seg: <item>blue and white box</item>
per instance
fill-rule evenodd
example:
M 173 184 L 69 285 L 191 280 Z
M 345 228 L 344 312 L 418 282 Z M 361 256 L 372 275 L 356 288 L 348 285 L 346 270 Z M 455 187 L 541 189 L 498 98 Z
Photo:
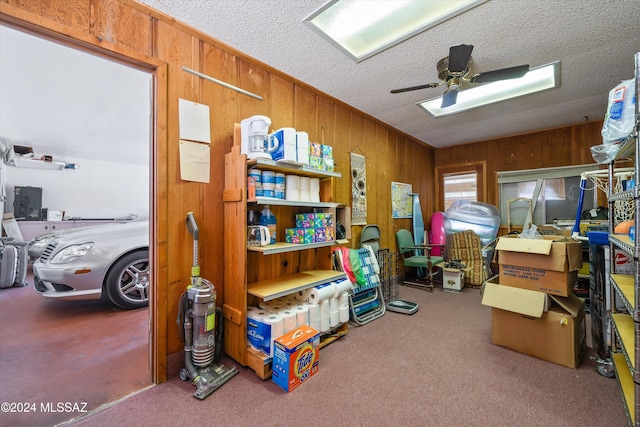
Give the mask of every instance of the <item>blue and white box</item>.
M 308 132 L 301 131 L 296 133 L 296 142 L 297 158 L 297 162 L 303 165 L 309 165 L 309 141 Z
M 295 163 L 297 163 L 296 136 L 296 132 L 295 128 L 281 128 L 270 135 L 269 147 L 275 147 L 271 153 L 272 159 L 276 161 Z

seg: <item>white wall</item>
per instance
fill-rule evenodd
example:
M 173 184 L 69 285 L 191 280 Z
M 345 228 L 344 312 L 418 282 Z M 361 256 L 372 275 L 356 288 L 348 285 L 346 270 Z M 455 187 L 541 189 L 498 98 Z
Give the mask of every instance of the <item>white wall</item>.
M 149 189 L 150 183 L 149 166 L 126 163 L 118 163 L 75 158 L 66 158 L 67 163 L 76 163 L 80 167 L 76 169 L 50 170 L 19 168 L 5 164 L 6 176 L 5 188 L 7 197 L 5 204 L 5 213 L 13 213 L 14 186 L 23 186 L 42 187 L 42 207 L 51 210 L 65 211 L 65 218 L 73 217 L 92 218 L 116 218 L 134 214 L 140 217 L 149 215 Z

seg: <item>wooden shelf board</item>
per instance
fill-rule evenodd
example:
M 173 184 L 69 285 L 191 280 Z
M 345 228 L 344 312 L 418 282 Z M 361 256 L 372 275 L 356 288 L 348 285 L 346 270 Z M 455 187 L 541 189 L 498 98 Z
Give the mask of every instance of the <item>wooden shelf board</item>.
M 277 198 L 265 197 L 257 197 L 248 201 L 250 203 L 255 203 L 259 205 L 286 206 L 300 207 L 321 208 L 337 208 L 338 203 L 330 202 L 312 202 L 300 201 L 286 200 Z
M 635 407 L 634 403 L 635 397 L 634 383 L 624 355 L 620 353 L 612 353 L 611 356 L 614 366 L 617 378 L 625 404 L 625 409 L 627 414 L 631 420 L 631 425 L 635 425 Z
M 344 278 L 347 276 L 342 272 L 331 270 L 313 270 L 298 273 L 291 275 L 263 281 L 248 284 L 248 293 L 267 301 L 316 286 L 317 285 Z
M 255 159 L 247 159 L 247 168 L 259 167 L 261 169 L 265 169 L 282 172 L 294 173 L 298 175 L 316 177 L 341 177 L 340 173 L 332 171 L 321 170 L 315 169 L 305 166 L 294 164 L 278 162 L 270 159 L 262 158 Z
M 612 318 L 614 322 L 616 330 L 617 330 L 624 349 L 624 353 L 628 356 L 629 360 L 632 365 L 635 363 L 635 324 L 630 315 L 619 313 L 612 313 Z
M 611 274 L 611 278 L 615 283 L 617 287 L 627 300 L 629 304 L 632 308 L 635 308 L 635 292 L 634 277 L 633 275 L 614 273 L 616 274 Z
M 277 242 L 273 244 L 265 246 L 249 246 L 246 248 L 250 251 L 259 252 L 265 255 L 305 250 L 310 249 L 332 246 L 337 243 L 334 241 L 328 241 L 330 242 L 325 242 L 306 244 L 296 244 L 281 242 Z

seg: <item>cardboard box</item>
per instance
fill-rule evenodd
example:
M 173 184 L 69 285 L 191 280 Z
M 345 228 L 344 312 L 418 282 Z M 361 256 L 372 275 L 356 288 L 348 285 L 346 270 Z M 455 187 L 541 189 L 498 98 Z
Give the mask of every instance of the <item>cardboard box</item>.
M 577 280 L 577 274 L 582 265 L 582 243 L 562 236 L 542 236 L 544 239 L 523 239 L 512 236 L 501 236 L 496 245 L 497 259 L 499 266 L 500 283 L 503 285 L 544 292 L 565 297 L 570 295 L 574 284 Z
M 482 304 L 492 307 L 492 342 L 496 344 L 528 355 L 571 368 L 578 368 L 586 349 L 586 331 L 583 301 L 571 293 L 567 298 L 529 290 L 506 286 L 488 280 L 485 286 Z M 551 304 L 545 312 L 545 305 L 548 298 Z
M 320 336 L 319 332 L 315 329 L 309 326 L 302 326 L 276 339 L 272 365 L 272 381 L 287 392 L 292 391 L 316 373 L 318 369 Z
M 444 291 L 453 292 L 460 292 L 464 286 L 464 273 L 462 270 L 455 268 L 449 268 L 443 267 L 443 280 L 442 285 Z

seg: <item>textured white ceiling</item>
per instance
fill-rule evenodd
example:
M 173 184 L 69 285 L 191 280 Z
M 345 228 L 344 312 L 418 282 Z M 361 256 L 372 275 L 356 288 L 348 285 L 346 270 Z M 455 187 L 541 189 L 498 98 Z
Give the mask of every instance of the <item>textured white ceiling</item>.
M 640 50 L 640 0 L 492 0 L 360 63 L 352 61 L 305 25 L 302 20 L 324 4 L 325 0 L 139 0 L 196 28 L 250 56 L 330 95 L 433 147 L 443 147 L 602 119 L 605 113 L 609 90 L 621 80 L 633 77 L 633 55 Z M 149 151 L 149 75 L 112 62 L 0 26 L 0 141 L 33 146 L 37 154 L 132 162 L 147 161 Z M 435 63 L 448 54 L 448 47 L 463 43 L 474 45 L 473 71 L 485 71 L 527 63 L 533 67 L 561 60 L 562 81 L 559 89 L 507 101 L 447 117 L 433 119 L 416 106 L 416 102 L 442 95 L 444 87 L 391 95 L 391 89 L 438 81 Z
M 241 51 L 434 147 L 443 147 L 602 119 L 605 113 L 609 90 L 621 80 L 633 77 L 634 54 L 640 50 L 640 0 L 491 0 L 360 63 L 354 62 L 305 25 L 302 20 L 324 4 L 327 0 L 139 0 Z M 524 64 L 534 67 L 561 60 L 561 88 L 535 94 L 450 116 L 433 119 L 416 106 L 416 102 L 442 95 L 444 87 L 391 95 L 389 90 L 438 81 L 436 63 L 448 54 L 449 46 L 461 44 L 473 44 L 473 71 L 480 72 Z

